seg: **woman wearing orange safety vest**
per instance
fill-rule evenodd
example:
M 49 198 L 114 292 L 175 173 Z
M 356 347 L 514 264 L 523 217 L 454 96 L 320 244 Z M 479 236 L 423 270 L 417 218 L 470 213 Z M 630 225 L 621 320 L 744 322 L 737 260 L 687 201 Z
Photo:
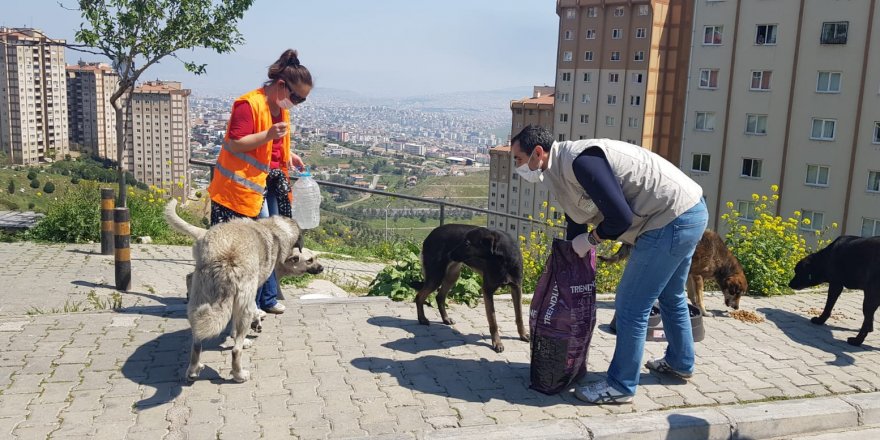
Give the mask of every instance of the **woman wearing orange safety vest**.
M 211 225 L 242 217 L 256 218 L 279 214 L 290 216 L 291 192 L 289 182 L 289 171 L 291 167 L 304 167 L 303 161 L 290 150 L 290 111 L 292 107 L 305 101 L 312 88 L 312 77 L 307 68 L 300 64 L 296 50 L 288 49 L 269 67 L 267 80 L 262 87 L 248 92 L 235 100 L 222 148 L 215 167 L 212 181 L 208 188 L 211 199 Z M 266 312 L 279 314 L 284 312 L 285 307 L 277 302 L 278 284 L 274 272 L 257 293 L 257 306 Z

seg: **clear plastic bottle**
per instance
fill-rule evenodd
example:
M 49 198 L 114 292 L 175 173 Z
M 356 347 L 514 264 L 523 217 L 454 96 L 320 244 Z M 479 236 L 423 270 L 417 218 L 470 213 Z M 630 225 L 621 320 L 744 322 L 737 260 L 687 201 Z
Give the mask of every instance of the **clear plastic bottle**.
M 292 188 L 293 201 L 292 206 L 292 217 L 299 225 L 303 229 L 311 229 L 318 226 L 320 219 L 320 205 L 322 198 L 318 184 L 312 177 L 308 167 L 303 172 L 299 174 L 299 178 L 294 184 Z

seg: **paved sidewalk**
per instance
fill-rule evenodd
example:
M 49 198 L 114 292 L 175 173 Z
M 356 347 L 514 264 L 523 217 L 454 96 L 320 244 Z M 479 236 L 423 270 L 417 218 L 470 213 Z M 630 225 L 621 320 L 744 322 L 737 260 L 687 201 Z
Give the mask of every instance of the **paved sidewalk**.
M 841 425 L 822 426 L 830 430 L 866 422 L 868 412 L 847 402 L 848 396 L 864 396 L 869 407 L 874 400 L 880 381 L 880 334 L 871 333 L 862 347 L 850 347 L 844 340 L 855 333 L 861 322 L 861 293 L 845 292 L 827 326 L 816 327 L 806 319 L 824 305 L 825 295 L 818 293 L 772 298 L 744 298 L 742 306 L 765 314 L 766 322 L 751 325 L 723 316 L 705 319 L 706 339 L 697 345 L 697 373 L 688 383 L 643 373 L 639 393 L 632 405 L 598 406 L 582 404 L 569 393 L 549 397 L 528 389 L 529 345 L 516 340 L 512 309 L 502 300 L 496 307 L 506 351 L 498 355 L 491 350 L 484 310 L 452 305 L 453 327 L 440 324 L 436 309 L 427 311 L 432 326 L 418 326 L 413 305 L 374 298 L 300 302 L 290 291 L 285 315 L 267 317 L 263 331 L 243 358 L 254 379 L 242 385 L 230 381 L 229 339 L 206 345 L 203 360 L 208 367 L 192 386 L 181 381 L 187 360 L 190 337 L 185 314 L 184 275 L 192 269 L 188 247 L 138 245 L 133 250 L 134 292 L 123 295 L 123 310 L 24 315 L 35 306 L 48 311 L 73 300 L 84 301 L 91 290 L 104 299 L 112 290 L 112 258 L 89 253 L 95 246 L 49 246 L 17 243 L 0 246 L 0 438 L 178 439 L 339 438 L 388 435 L 397 438 L 501 438 L 587 435 L 602 439 L 601 426 L 653 426 L 645 423 L 683 423 L 701 419 L 724 434 L 748 426 L 769 436 L 803 432 L 762 431 L 754 422 L 754 411 L 776 417 L 775 425 L 795 429 L 813 426 L 795 421 L 785 426 L 783 415 L 811 415 L 792 399 L 807 397 Z M 614 337 L 606 332 L 613 311 L 608 300 L 601 301 L 597 328 L 590 353 L 588 381 L 600 378 L 613 352 Z M 354 262 L 333 262 L 337 270 L 367 273 L 376 268 Z M 647 356 L 661 356 L 663 344 L 646 343 Z M 720 296 L 707 297 L 709 310 L 724 309 Z M 665 438 L 664 431 L 655 431 L 649 438 Z

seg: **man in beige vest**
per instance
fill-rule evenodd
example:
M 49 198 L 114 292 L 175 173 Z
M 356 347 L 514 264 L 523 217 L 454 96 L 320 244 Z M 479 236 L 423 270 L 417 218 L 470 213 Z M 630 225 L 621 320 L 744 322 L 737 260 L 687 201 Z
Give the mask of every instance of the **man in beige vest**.
M 652 306 L 658 298 L 668 345 L 664 358 L 647 361 L 645 365 L 648 369 L 686 379 L 692 376 L 694 365 L 694 345 L 685 289 L 691 258 L 707 224 L 708 214 L 700 186 L 663 158 L 639 146 L 611 139 L 593 139 L 555 143 L 550 132 L 540 127 L 527 126 L 510 141 L 517 173 L 526 181 L 546 183 L 565 212 L 568 223 L 568 237 L 575 251 L 582 257 L 603 240 L 617 240 L 634 245 L 616 294 L 617 338 L 614 355 L 605 380 L 577 389 L 576 397 L 595 404 L 629 403 L 637 390 L 649 314 Z M 588 221 L 597 224 L 591 232 L 587 232 Z

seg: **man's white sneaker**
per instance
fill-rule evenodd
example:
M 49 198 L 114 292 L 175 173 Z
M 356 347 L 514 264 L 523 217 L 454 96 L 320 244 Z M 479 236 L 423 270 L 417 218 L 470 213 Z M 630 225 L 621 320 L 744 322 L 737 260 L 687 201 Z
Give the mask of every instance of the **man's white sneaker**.
M 576 389 L 575 395 L 578 399 L 595 404 L 617 404 L 628 403 L 632 401 L 633 396 L 622 393 L 611 386 L 605 381 L 595 382 L 586 386 Z
M 277 303 L 271 307 L 264 309 L 265 312 L 275 314 L 282 314 L 285 312 L 286 308 L 283 304 L 279 303 Z

